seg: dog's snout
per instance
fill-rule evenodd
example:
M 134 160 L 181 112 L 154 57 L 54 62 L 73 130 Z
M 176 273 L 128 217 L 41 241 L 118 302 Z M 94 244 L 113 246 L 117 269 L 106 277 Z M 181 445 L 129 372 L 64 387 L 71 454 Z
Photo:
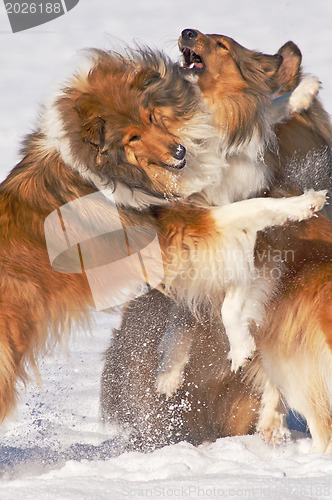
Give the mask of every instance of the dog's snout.
M 192 40 L 197 38 L 198 37 L 198 33 L 195 30 L 191 29 L 186 29 L 182 31 L 182 38 L 184 39 L 188 39 Z
M 183 160 L 186 154 L 186 148 L 180 144 L 177 144 L 175 147 L 175 152 L 174 150 L 173 158 L 177 160 Z

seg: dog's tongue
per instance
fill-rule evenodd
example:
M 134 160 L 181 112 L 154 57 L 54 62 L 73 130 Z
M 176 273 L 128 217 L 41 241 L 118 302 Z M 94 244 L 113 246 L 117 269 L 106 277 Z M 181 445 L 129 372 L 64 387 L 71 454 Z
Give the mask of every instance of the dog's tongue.
M 192 65 L 195 67 L 199 69 L 203 69 L 203 63 L 201 62 L 196 62 Z
M 201 69 L 199 70 L 203 69 L 203 64 L 202 62 L 194 61 L 195 62 L 191 62 L 188 66 L 187 64 L 187 69 L 191 70 L 196 69 Z
M 191 70 L 195 69 L 199 69 L 200 70 L 204 68 L 203 63 L 200 58 L 195 52 L 188 48 L 184 48 L 183 53 L 185 62 L 184 67 Z

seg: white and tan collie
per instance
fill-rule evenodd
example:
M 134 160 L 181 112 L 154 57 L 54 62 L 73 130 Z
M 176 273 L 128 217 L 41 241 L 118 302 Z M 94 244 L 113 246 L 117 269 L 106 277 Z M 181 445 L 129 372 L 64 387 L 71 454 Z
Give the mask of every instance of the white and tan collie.
M 140 63 L 101 51 L 92 51 L 84 70 L 79 70 L 49 101 L 41 111 L 40 123 L 36 131 L 27 137 L 22 151 L 23 159 L 0 185 L 0 235 L 1 239 L 0 264 L 1 309 L 0 316 L 0 419 L 4 418 L 15 404 L 17 378 L 26 379 L 25 365 L 30 362 L 34 367 L 37 353 L 46 345 L 49 334 L 59 336 L 70 327 L 71 321 L 84 321 L 88 316 L 88 308 L 94 304 L 85 268 L 58 272 L 52 268 L 45 238 L 44 224 L 49 214 L 58 212 L 61 219 L 60 207 L 85 196 L 90 201 L 92 194 L 106 188 L 115 196 L 122 224 L 157 228 L 156 217 L 151 209 L 180 199 L 201 190 L 213 177 L 220 156 L 217 152 L 215 132 L 209 123 L 209 116 L 200 110 L 200 99 L 192 85 L 182 79 L 168 60 L 156 54 L 155 61 L 161 71 L 167 72 L 167 79 L 163 78 L 140 57 Z M 89 228 L 105 226 L 105 220 L 112 216 L 106 196 L 98 198 L 98 203 L 87 203 L 77 217 Z M 88 256 L 100 263 L 107 263 L 115 249 L 99 239 L 94 255 Z M 148 98 L 147 93 L 151 82 L 162 87 L 164 93 L 160 99 Z M 204 131 L 204 143 L 198 144 L 191 140 L 190 126 L 196 138 L 198 128 Z M 57 251 L 58 240 L 51 243 Z M 211 224 L 218 224 L 213 218 Z
M 212 204 L 225 204 L 222 219 L 225 224 L 223 229 L 224 239 L 218 252 L 211 252 L 211 248 L 207 247 L 205 257 L 203 252 L 196 256 L 194 246 L 187 244 L 191 251 L 181 253 L 181 261 L 176 261 L 174 265 L 177 272 L 177 281 L 183 277 L 188 262 L 194 267 L 193 260 L 199 258 L 201 267 L 191 271 L 191 282 L 186 291 L 188 301 L 203 303 L 206 296 L 216 307 L 218 292 L 223 322 L 230 345 L 229 357 L 233 371 L 244 365 L 256 349 L 254 339 L 250 334 L 250 327 L 253 322 L 260 325 L 263 315 L 264 303 L 268 301 L 275 287 L 266 264 L 262 274 L 254 264 L 254 250 L 257 232 L 271 225 L 275 225 L 264 210 L 265 199 L 238 201 L 256 196 L 268 189 L 272 174 L 263 159 L 267 146 L 271 147 L 272 125 L 290 116 L 290 112 L 300 112 L 309 108 L 320 86 L 314 77 L 306 77 L 292 94 L 285 94 L 271 102 L 272 81 L 279 72 L 283 59 L 281 55 L 270 56 L 247 50 L 231 39 L 217 35 L 204 35 L 195 30 L 184 30 L 179 42 L 183 57 L 182 70 L 187 77 L 196 81 L 212 114 L 215 126 L 220 135 L 221 148 L 224 155 L 224 173 L 221 185 L 204 189 Z M 186 362 L 189 358 L 191 340 L 181 341 L 181 335 L 176 335 L 177 330 L 171 327 L 172 333 L 163 345 L 164 354 L 157 379 L 157 390 L 170 396 L 180 386 Z M 176 315 L 184 314 L 182 321 L 186 320 L 184 311 L 176 310 Z M 220 291 L 225 291 L 224 295 L 220 297 Z M 183 345 L 188 345 L 186 353 Z

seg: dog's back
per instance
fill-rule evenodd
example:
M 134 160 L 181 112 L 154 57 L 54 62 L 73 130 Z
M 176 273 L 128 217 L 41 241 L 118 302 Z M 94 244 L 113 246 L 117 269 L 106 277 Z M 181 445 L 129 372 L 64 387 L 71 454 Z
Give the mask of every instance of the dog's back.
M 275 130 L 278 146 L 277 151 L 268 151 L 266 155 L 266 161 L 278 174 L 281 184 L 286 188 L 292 184 L 303 190 L 311 188 L 318 189 L 328 189 L 332 194 L 332 124 L 329 116 L 319 99 L 315 98 L 308 110 L 293 114 L 292 118 L 276 125 Z M 301 65 L 302 55 L 298 47 L 292 42 L 288 42 L 279 49 L 278 54 L 283 57 L 283 61 L 271 84 L 271 90 L 275 90 L 282 94 L 293 90 L 302 78 L 302 70 Z M 332 220 L 332 206 L 326 205 L 322 212 Z

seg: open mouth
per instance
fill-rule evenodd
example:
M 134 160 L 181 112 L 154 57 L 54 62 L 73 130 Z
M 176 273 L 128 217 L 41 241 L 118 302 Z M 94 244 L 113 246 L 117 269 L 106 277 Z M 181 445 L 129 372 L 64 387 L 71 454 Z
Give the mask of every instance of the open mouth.
M 181 69 L 188 71 L 199 72 L 203 71 L 205 67 L 202 58 L 198 54 L 188 47 L 182 47 L 181 51 L 183 55 L 183 59 L 181 65 Z

